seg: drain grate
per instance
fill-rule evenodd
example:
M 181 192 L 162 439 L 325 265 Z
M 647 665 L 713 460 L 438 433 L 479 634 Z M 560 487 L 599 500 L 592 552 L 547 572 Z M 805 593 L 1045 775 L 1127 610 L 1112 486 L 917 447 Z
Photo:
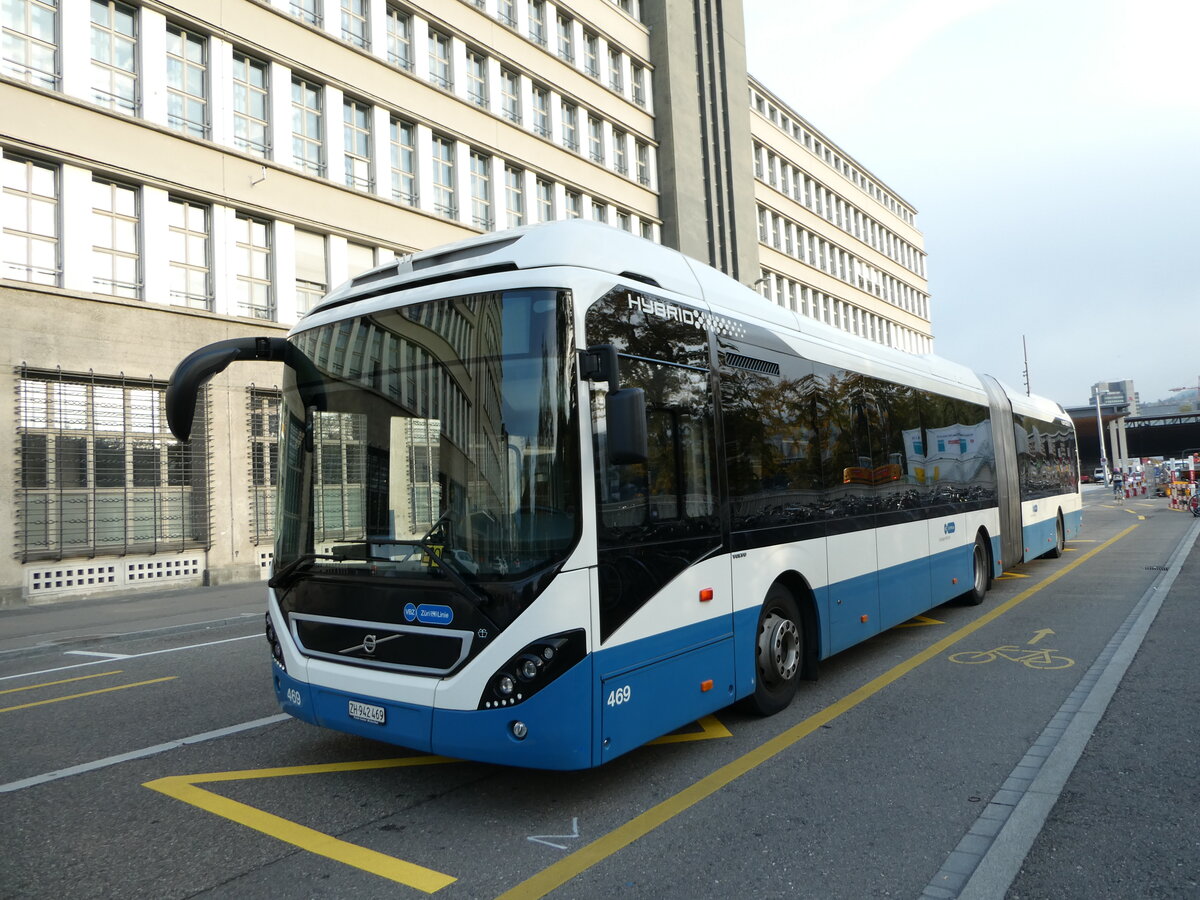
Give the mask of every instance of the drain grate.
M 1146 566 L 1144 570 L 1151 571 L 1168 571 L 1168 567 L 1159 565 L 1153 565 L 1151 566 Z

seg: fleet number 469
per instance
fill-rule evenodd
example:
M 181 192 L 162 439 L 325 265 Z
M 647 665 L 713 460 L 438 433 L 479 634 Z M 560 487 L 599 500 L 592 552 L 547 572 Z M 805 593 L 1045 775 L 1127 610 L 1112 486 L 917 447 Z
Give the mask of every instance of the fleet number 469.
M 628 703 L 631 699 L 631 688 L 628 684 L 610 691 L 606 703 L 608 706 L 613 707 Z

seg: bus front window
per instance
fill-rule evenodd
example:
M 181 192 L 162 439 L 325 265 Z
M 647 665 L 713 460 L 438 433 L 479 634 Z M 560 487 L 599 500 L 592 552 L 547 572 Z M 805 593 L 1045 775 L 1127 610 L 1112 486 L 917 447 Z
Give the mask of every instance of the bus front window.
M 366 571 L 374 575 L 449 576 L 475 585 L 521 578 L 561 562 L 577 538 L 579 498 L 574 356 L 569 293 L 552 288 L 469 295 L 407 306 L 327 324 L 296 335 L 294 341 L 320 374 L 319 386 L 299 382 L 295 369 L 288 368 L 283 391 L 281 469 L 276 541 L 276 571 L 303 569 L 308 562 L 324 574 Z

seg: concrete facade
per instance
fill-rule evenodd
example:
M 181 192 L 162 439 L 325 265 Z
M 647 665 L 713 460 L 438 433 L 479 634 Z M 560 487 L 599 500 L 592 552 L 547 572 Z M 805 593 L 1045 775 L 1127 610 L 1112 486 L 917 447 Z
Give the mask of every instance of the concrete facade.
M 280 373 L 274 364 L 240 364 L 213 380 L 206 396 L 203 459 L 186 464 L 164 429 L 160 393 L 176 362 L 198 346 L 226 338 L 284 334 L 322 292 L 390 256 L 513 225 L 578 216 L 599 219 L 706 260 L 776 301 L 888 344 L 922 352 L 928 347 L 904 334 L 930 335 L 921 243 L 908 203 L 892 205 L 782 131 L 753 99 L 770 93 L 747 76 L 740 0 L 571 0 L 435 0 L 419 6 L 385 0 L 231 0 L 217 5 L 203 0 L 16 0 L 5 6 L 6 57 L 0 70 L 0 166 L 2 170 L 0 292 L 5 360 L 0 379 L 12 423 L 0 447 L 0 603 L 48 602 L 147 580 L 161 584 L 214 584 L 263 577 L 270 563 L 270 405 Z M 909 309 L 775 248 L 754 220 L 764 206 L 785 214 L 921 294 L 926 305 Z M 837 224 L 832 207 L 814 211 L 779 194 L 760 167 L 768 146 L 848 197 L 919 264 L 915 273 Z M 830 298 L 805 308 L 802 282 Z M 787 120 L 813 131 L 790 109 Z

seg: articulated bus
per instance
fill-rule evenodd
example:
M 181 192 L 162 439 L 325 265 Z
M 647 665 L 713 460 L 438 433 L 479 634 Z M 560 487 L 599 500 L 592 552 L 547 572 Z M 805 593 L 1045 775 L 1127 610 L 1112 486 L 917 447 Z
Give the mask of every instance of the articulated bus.
M 570 220 L 491 234 L 392 261 L 340 285 L 286 337 L 239 338 L 201 348 L 179 364 L 168 388 L 167 417 L 176 438 L 187 440 L 202 384 L 237 359 L 277 360 L 283 364 L 276 541 L 266 626 L 281 709 L 306 722 L 427 752 L 517 766 L 570 770 L 596 766 L 736 701 L 764 716 L 784 709 L 821 660 L 954 598 L 978 604 L 1003 567 L 1060 553 L 1082 524 L 1077 449 L 1071 421 L 1059 404 L 1009 391 L 993 378 L 933 357 L 897 352 L 785 310 L 706 265 L 606 225 Z

